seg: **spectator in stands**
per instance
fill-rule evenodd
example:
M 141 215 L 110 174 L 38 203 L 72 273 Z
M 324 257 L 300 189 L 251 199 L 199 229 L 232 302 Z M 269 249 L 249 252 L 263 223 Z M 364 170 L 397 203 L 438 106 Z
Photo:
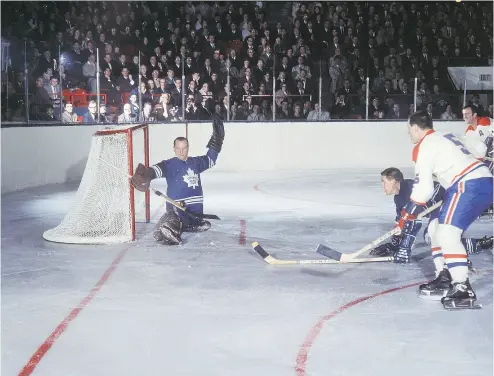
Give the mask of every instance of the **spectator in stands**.
M 332 118 L 343 119 L 349 118 L 348 117 L 350 110 L 350 108 L 346 99 L 346 96 L 343 94 L 340 95 L 337 95 L 336 98 L 335 104 L 333 107 L 331 115 L 332 115 Z
M 87 61 L 82 67 L 82 73 L 85 80 L 86 80 L 87 88 L 89 88 L 90 92 L 94 93 L 97 91 L 96 80 L 96 73 L 97 73 L 95 61 L 95 56 L 94 54 L 90 54 Z
M 306 72 L 306 76 L 307 78 L 311 78 L 312 77 L 309 66 L 304 64 L 304 58 L 300 55 L 297 59 L 298 64 L 292 68 L 292 76 L 294 80 L 299 80 L 301 71 L 305 71 Z
M 130 97 L 129 98 L 129 103 L 131 107 L 131 116 L 135 118 L 138 118 L 141 111 L 138 100 L 138 95 L 135 93 L 131 93 Z
M 328 121 L 330 120 L 330 116 L 329 112 L 325 111 L 320 111 L 319 104 L 316 102 L 314 105 L 314 110 L 310 111 L 307 116 L 307 120 L 312 121 Z
M 293 111 L 292 115 L 290 119 L 292 121 L 301 121 L 306 120 L 302 111 L 302 108 L 299 102 L 296 102 L 293 107 Z
M 64 112 L 62 113 L 61 120 L 62 123 L 76 123 L 78 120 L 77 114 L 73 114 L 73 104 L 69 102 L 66 102 L 64 106 Z
M 390 119 L 406 119 L 406 115 L 402 113 L 400 108 L 400 104 L 396 103 L 395 102 L 392 106 L 392 110 L 388 113 L 387 118 Z
M 305 99 L 302 111 L 304 118 L 307 118 L 308 114 L 310 113 L 312 109 L 311 107 L 312 105 L 310 101 Z
M 229 59 L 225 60 L 225 66 L 220 69 L 220 79 L 224 82 L 228 81 L 227 80 L 228 75 L 229 73 L 230 77 L 231 82 L 236 83 L 237 81 L 240 77 L 240 73 L 237 67 L 233 65 L 232 64 L 232 60 Z
M 132 75 L 129 75 L 129 70 L 125 67 L 121 69 L 121 76 L 117 78 L 116 83 L 117 91 L 118 89 L 121 93 L 123 92 L 127 92 L 129 93 L 137 86 L 132 78 Z
M 112 123 L 112 119 L 111 118 L 108 114 L 107 112 L 107 108 L 106 104 L 102 103 L 101 105 L 100 103 L 99 118 L 99 122 L 102 123 Z
M 119 115 L 117 120 L 119 124 L 127 123 L 131 123 L 135 122 L 136 118 L 132 116 L 131 104 L 127 103 L 123 105 L 123 113 L 120 115 Z
M 453 114 L 452 106 L 449 104 L 448 104 L 444 113 L 441 114 L 441 120 L 457 120 L 458 118 L 458 117 L 454 112 Z
M 45 89 L 51 101 L 51 106 L 54 110 L 54 114 L 57 119 L 60 119 L 61 111 L 60 104 L 61 106 L 62 89 L 58 83 L 58 79 L 54 76 L 50 77 L 49 85 L 45 86 Z
M 294 94 L 297 95 L 295 98 L 296 101 L 304 102 L 306 100 L 310 99 L 309 95 L 311 95 L 304 89 L 303 84 L 303 82 L 299 80 L 297 82 L 297 86 L 296 90 Z
M 250 113 L 249 107 L 249 103 L 245 100 L 242 100 L 240 105 L 239 105 L 237 110 L 236 113 L 236 120 L 247 120 L 248 116 Z
M 34 119 L 42 117 L 46 114 L 46 108 L 52 105 L 52 101 L 48 93 L 44 87 L 44 82 L 42 77 L 38 77 L 36 81 L 36 87 L 33 98 L 32 115 Z
M 253 114 L 252 112 L 249 116 L 248 114 L 247 121 L 250 122 L 262 122 L 267 120 L 264 114 L 261 113 L 261 111 L 260 106 L 256 104 L 256 105 L 253 106 Z
M 281 108 L 279 108 L 277 114 L 276 113 L 276 118 L 277 120 L 290 119 L 292 116 L 292 112 L 289 106 L 289 102 L 286 99 L 281 102 Z
M 471 104 L 477 108 L 477 113 L 482 116 L 485 112 L 485 110 L 483 106 L 480 102 L 480 97 L 478 94 L 474 94 L 471 101 Z
M 172 106 L 170 103 L 170 95 L 166 93 L 164 93 L 159 97 L 159 101 L 158 102 L 155 106 L 153 111 L 155 118 L 159 121 L 163 121 L 167 122 L 170 121 L 171 116 L 170 112 L 172 108 Z
M 198 120 L 200 115 L 200 112 L 195 99 L 192 95 L 187 96 L 187 101 L 185 111 L 185 119 L 188 120 Z M 202 102 L 202 100 L 199 101 Z
M 180 108 L 182 107 L 182 80 L 178 78 L 178 79 L 175 80 L 175 84 L 173 88 L 170 89 L 171 99 L 173 105 Z
M 157 121 L 154 115 L 152 113 L 152 105 L 150 102 L 146 102 L 143 106 L 143 110 L 140 114 L 139 118 L 139 122 L 146 123 Z
M 342 87 L 343 81 L 343 71 L 341 70 L 340 63 L 341 61 L 339 57 L 338 57 L 333 60 L 332 59 L 331 65 L 329 69 L 329 73 L 331 81 L 330 92 L 334 94 Z
M 270 102 L 268 100 L 264 99 L 261 103 L 261 114 L 264 115 L 267 121 L 272 121 L 273 117 L 273 111 L 272 111 Z
M 97 105 L 96 101 L 93 100 L 88 103 L 88 112 L 83 116 L 82 123 L 87 124 L 92 124 L 97 123 Z

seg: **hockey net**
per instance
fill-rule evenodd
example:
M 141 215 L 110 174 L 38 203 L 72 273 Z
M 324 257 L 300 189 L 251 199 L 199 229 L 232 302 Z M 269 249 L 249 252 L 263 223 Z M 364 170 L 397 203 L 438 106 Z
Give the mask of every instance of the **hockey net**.
M 130 182 L 129 175 L 133 174 L 134 169 L 139 162 L 149 167 L 149 134 L 147 125 L 138 125 L 104 130 L 96 132 L 92 137 L 91 147 L 83 176 L 71 208 L 58 226 L 45 232 L 42 237 L 49 241 L 63 243 L 86 244 L 105 244 L 129 242 L 136 239 L 135 222 L 149 222 L 149 204 L 150 200 L 149 191 L 143 192 L 134 189 Z

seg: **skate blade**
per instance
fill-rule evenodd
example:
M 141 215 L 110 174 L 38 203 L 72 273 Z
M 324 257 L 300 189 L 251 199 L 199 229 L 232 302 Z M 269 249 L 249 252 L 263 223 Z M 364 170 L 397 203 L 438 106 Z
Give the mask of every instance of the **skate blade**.
M 467 306 L 456 306 L 444 305 L 443 303 L 443 305 L 445 309 L 450 311 L 463 310 L 473 310 L 482 309 L 482 305 L 480 304 L 474 304 Z

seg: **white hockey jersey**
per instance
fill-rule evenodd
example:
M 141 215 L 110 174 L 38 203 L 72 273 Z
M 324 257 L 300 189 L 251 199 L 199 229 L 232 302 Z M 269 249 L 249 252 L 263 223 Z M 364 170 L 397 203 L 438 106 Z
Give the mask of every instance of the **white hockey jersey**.
M 477 122 L 477 126 L 474 130 L 474 125 L 469 124 L 465 132 L 463 140 L 466 146 L 471 153 L 475 155 L 475 157 L 479 159 L 484 158 L 487 150 L 486 139 L 493 136 L 493 122 L 491 118 L 485 117 L 479 117 Z
M 492 177 L 492 175 L 484 164 L 476 159 L 454 133 L 441 133 L 430 130 L 415 147 L 413 151 L 413 161 L 415 164 L 415 182 L 410 199 L 418 204 L 423 205 L 430 199 L 434 191 L 434 178 L 446 189 L 447 189 L 457 182 L 484 177 Z

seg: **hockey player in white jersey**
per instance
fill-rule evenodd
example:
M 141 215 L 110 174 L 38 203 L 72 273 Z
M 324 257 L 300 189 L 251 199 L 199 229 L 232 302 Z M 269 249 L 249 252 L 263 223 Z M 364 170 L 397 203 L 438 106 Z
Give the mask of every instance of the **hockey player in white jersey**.
M 464 136 L 467 148 L 479 159 L 484 160 L 485 158 L 489 158 L 492 160 L 486 160 L 492 173 L 493 135 L 493 122 L 491 118 L 478 116 L 476 107 L 472 105 L 466 105 L 462 111 L 464 120 L 467 124 L 467 128 Z
M 479 160 L 483 160 L 488 166 L 492 174 L 493 171 L 494 164 L 493 160 L 493 120 L 488 117 L 482 117 L 478 116 L 477 109 L 474 105 L 466 105 L 462 111 L 464 120 L 467 124 L 467 128 L 465 132 L 464 139 L 467 147 Z M 480 217 L 488 217 L 492 218 L 493 214 L 493 205 L 484 212 Z
M 455 134 L 434 132 L 432 120 L 426 111 L 414 112 L 409 120 L 408 130 L 412 143 L 416 145 L 413 151 L 413 161 L 415 165 L 415 180 L 409 202 L 402 211 L 398 225 L 402 229 L 411 221 L 415 220 L 433 194 L 434 190 L 434 177 L 446 190 L 438 219 L 439 225 L 431 239 L 433 261 L 436 269 L 436 278 L 428 283 L 419 286 L 419 296 L 440 299 L 446 309 L 478 308 L 476 295 L 469 282 L 468 275 L 467 254 L 461 240 L 462 234 L 486 208 L 493 204 L 493 180 L 492 175 L 485 164 L 475 158 L 459 140 Z

